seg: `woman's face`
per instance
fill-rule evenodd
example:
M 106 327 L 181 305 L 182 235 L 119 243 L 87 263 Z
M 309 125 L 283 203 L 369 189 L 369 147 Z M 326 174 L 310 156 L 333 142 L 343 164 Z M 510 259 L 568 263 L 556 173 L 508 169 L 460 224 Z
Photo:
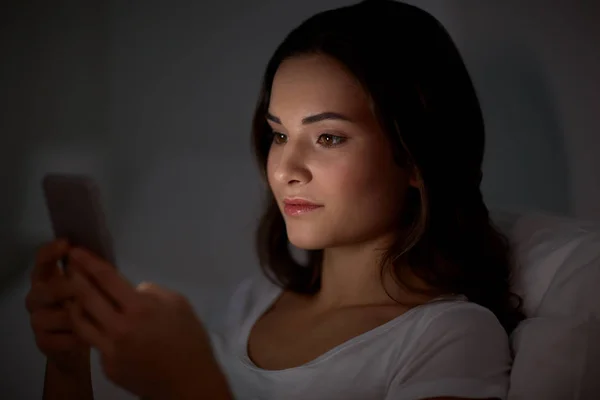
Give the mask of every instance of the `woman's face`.
M 270 187 L 284 217 L 289 241 L 297 247 L 305 249 L 320 249 L 353 245 L 373 240 L 391 233 L 402 207 L 405 193 L 410 183 L 409 173 L 394 162 L 390 146 L 371 109 L 368 97 L 355 78 L 333 59 L 322 55 L 311 55 L 291 58 L 282 63 L 274 78 L 267 119 L 275 134 L 268 157 L 267 170 Z

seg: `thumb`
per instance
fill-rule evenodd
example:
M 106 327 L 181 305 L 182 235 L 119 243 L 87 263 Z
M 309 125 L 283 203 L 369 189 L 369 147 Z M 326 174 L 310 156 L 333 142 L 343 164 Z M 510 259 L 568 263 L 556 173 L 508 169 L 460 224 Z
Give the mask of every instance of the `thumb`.
M 147 295 L 158 298 L 165 298 L 169 296 L 170 292 L 158 285 L 151 282 L 144 281 L 138 284 L 136 288 L 137 292 L 142 294 Z
M 143 281 L 137 285 L 136 290 L 140 292 L 153 292 L 162 291 L 162 289 L 157 285 L 151 282 L 145 281 Z

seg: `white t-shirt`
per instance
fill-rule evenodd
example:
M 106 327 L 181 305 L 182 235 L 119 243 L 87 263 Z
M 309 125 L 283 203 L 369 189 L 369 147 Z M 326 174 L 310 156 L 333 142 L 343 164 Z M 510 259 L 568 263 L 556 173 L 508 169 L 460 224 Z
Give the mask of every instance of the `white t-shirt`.
M 282 290 L 263 277 L 246 280 L 236 289 L 222 323 L 210 333 L 215 355 L 225 374 L 236 399 L 313 400 L 415 400 L 445 396 L 484 399 L 493 398 L 506 399 L 509 385 L 509 375 L 512 361 L 507 334 L 491 311 L 462 298 L 432 302 L 415 308 L 388 322 L 337 346 L 304 365 L 282 370 L 264 370 L 253 364 L 247 353 L 247 344 L 250 331 L 257 320 L 278 298 Z

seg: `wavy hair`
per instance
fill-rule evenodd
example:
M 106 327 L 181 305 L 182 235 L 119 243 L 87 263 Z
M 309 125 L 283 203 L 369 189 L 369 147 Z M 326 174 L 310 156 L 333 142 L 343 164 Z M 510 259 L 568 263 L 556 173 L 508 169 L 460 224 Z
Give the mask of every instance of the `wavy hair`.
M 508 241 L 492 223 L 480 189 L 485 141 L 484 121 L 475 89 L 459 52 L 445 28 L 430 14 L 414 6 L 390 0 L 368 0 L 360 3 L 319 13 L 308 19 L 292 31 L 278 47 L 267 65 L 254 116 L 252 138 L 255 155 L 266 182 L 266 164 L 272 141 L 272 132 L 266 121 L 274 75 L 282 61 L 298 55 L 321 54 L 334 58 L 355 76 L 369 96 L 373 110 L 386 134 L 396 162 L 402 166 L 411 168 L 418 178 L 419 187 L 409 189 L 403 217 L 397 229 L 408 234 L 400 235 L 381 258 L 381 272 L 392 267 L 397 282 L 415 292 L 424 292 L 402 280 L 405 267 L 433 288 L 425 292 L 430 295 L 463 294 L 470 300 L 491 310 L 509 334 L 523 318 L 520 298 L 510 291 L 511 253 Z M 256 246 L 261 267 L 268 277 L 285 289 L 300 293 L 319 292 L 323 250 L 309 250 L 306 262 L 300 262 L 293 256 L 283 218 L 272 194 L 268 189 L 266 207 L 258 228 Z

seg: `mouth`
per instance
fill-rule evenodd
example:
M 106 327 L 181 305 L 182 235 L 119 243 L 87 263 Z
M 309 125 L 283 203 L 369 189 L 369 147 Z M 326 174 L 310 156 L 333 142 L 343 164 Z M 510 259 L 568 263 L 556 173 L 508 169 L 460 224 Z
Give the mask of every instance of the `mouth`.
M 298 216 L 306 214 L 314 211 L 319 209 L 323 207 L 323 205 L 317 204 L 304 199 L 299 199 L 287 198 L 283 200 L 284 206 L 284 213 L 289 216 Z

